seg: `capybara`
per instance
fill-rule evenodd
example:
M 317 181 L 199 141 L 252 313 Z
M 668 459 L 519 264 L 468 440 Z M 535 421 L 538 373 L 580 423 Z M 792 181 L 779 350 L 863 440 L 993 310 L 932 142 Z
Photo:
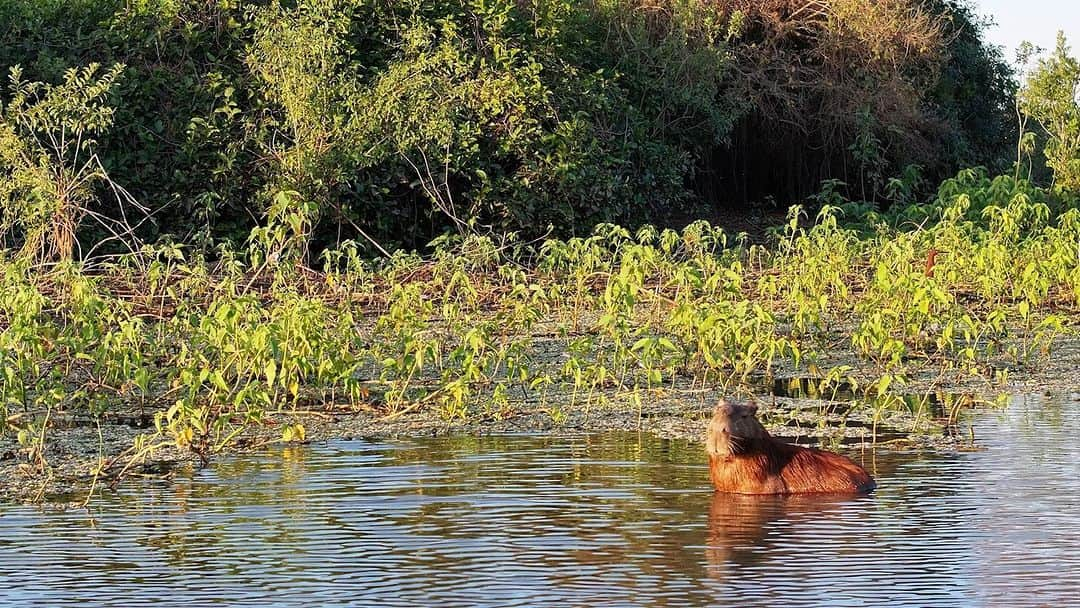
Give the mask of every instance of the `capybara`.
M 757 405 L 731 402 L 722 399 L 716 407 L 707 431 L 706 444 L 711 478 L 717 492 L 752 494 L 863 493 L 872 491 L 876 486 L 875 481 L 863 468 L 842 455 L 785 443 L 773 438 L 756 418 Z

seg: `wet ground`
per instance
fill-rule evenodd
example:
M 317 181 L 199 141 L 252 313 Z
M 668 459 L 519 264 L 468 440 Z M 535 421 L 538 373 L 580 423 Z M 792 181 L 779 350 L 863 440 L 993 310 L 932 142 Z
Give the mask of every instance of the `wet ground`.
M 517 402 L 509 408 L 477 413 L 466 419 L 447 419 L 431 408 L 397 415 L 342 412 L 325 415 L 267 414 L 264 425 L 248 427 L 233 452 L 259 451 L 259 447 L 280 442 L 282 426 L 302 422 L 310 443 L 359 438 L 375 440 L 416 437 L 527 434 L 567 437 L 608 432 L 642 432 L 661 438 L 700 443 L 713 406 L 723 394 L 718 390 L 666 390 L 633 394 L 612 392 L 594 398 L 595 404 L 570 407 L 553 403 Z M 112 463 L 109 473 L 115 475 L 129 459 L 117 457 L 130 449 L 138 435 L 151 432 L 136 414 L 105 421 L 99 426 L 91 419 L 70 419 L 54 413 L 46 444 L 47 475 L 27 462 L 26 451 L 13 437 L 0 438 L 0 501 L 83 503 L 92 488 L 102 488 L 89 473 L 103 461 Z M 939 424 L 945 414 L 931 395 L 920 409 L 895 408 L 882 412 L 876 421 L 872 408 L 860 407 L 853 410 L 850 403 L 802 397 L 768 397 L 761 400 L 761 419 L 776 436 L 795 442 L 831 446 L 880 444 L 953 449 L 968 438 L 956 434 L 957 429 Z M 193 452 L 165 446 L 129 469 L 126 475 L 168 473 L 175 468 L 200 464 Z
M 882 372 L 842 348 L 826 349 L 834 357 L 795 369 L 780 361 L 772 378 L 750 377 L 737 387 L 699 387 L 693 379 L 677 377 L 674 383 L 655 390 L 606 389 L 576 400 L 564 386 L 542 394 L 514 389 L 506 406 L 495 408 L 474 404 L 468 418 L 449 420 L 430 407 L 388 417 L 385 412 L 339 410 L 334 404 L 314 403 L 302 414 L 266 412 L 264 426 L 250 425 L 228 449 L 237 454 L 281 441 L 283 426 L 302 423 L 311 442 L 358 438 L 378 440 L 422 436 L 468 436 L 528 433 L 560 437 L 611 431 L 642 431 L 664 439 L 700 441 L 712 407 L 720 396 L 754 396 L 762 406 L 762 420 L 772 433 L 787 440 L 827 447 L 869 445 L 891 449 L 932 449 L 945 453 L 964 448 L 971 441 L 966 427 L 953 424 L 956 414 L 968 408 L 994 404 L 1000 397 L 1037 392 L 1067 393 L 1080 387 L 1080 338 L 1061 337 L 1052 350 L 1028 364 L 999 360 L 976 376 L 929 362 L 910 362 L 905 382 L 896 379 L 883 397 L 871 381 Z M 94 481 L 93 471 L 108 463 L 106 478 L 119 472 L 156 474 L 199 463 L 194 453 L 165 447 L 133 461 L 127 457 L 137 437 L 153 433 L 153 408 L 125 410 L 119 403 L 104 419 L 93 419 L 84 412 L 14 412 L 20 423 L 48 418 L 43 468 L 27 445 L 18 443 L 13 432 L 0 436 L 0 502 L 84 502 Z M 857 385 L 845 378 L 822 384 L 821 371 L 846 366 Z M 548 340 L 548 359 L 556 360 L 564 354 L 554 338 Z

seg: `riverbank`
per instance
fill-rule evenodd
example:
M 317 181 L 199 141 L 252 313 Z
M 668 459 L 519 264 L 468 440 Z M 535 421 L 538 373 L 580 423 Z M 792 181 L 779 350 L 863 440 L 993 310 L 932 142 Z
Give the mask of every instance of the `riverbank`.
M 219 458 L 283 445 L 280 432 L 285 425 L 303 424 L 306 443 L 358 438 L 380 439 L 422 436 L 527 434 L 566 435 L 612 431 L 638 431 L 666 438 L 700 441 L 713 404 L 720 395 L 718 391 L 662 391 L 642 395 L 640 409 L 631 404 L 632 399 L 614 397 L 590 407 L 559 411 L 529 403 L 514 404 L 495 419 L 448 420 L 427 409 L 391 417 L 366 412 L 352 413 L 312 412 L 301 414 L 270 414 L 261 426 L 249 426 Z M 26 453 L 11 439 L 0 440 L 0 500 L 32 502 L 82 503 L 93 484 L 101 490 L 122 476 L 166 475 L 177 466 L 200 466 L 200 458 L 192 452 L 165 445 L 135 462 L 129 461 L 131 448 L 146 429 L 138 427 L 145 421 L 134 416 L 125 423 L 77 421 L 60 417 L 50 433 L 44 457 L 48 467 L 47 474 L 27 463 Z M 821 408 L 839 407 L 843 404 L 780 398 L 764 407 L 770 430 L 778 436 L 857 449 L 873 445 L 874 424 L 862 411 L 847 417 L 835 412 L 821 416 Z M 895 413 L 877 424 L 879 444 L 938 449 L 951 447 L 956 441 L 937 432 L 906 433 L 898 429 L 914 424 L 910 417 Z M 104 462 L 107 468 L 96 482 L 93 473 Z
M 979 440 L 964 426 L 964 413 L 976 407 L 1001 407 L 1001 396 L 1036 393 L 1061 394 L 1080 391 L 1080 340 L 1070 339 L 1055 343 L 1053 356 L 1040 367 L 1014 370 L 1008 384 L 996 387 L 984 382 L 946 382 L 928 373 L 912 377 L 902 393 L 885 400 L 854 395 L 841 388 L 829 395 L 818 394 L 818 383 L 806 376 L 790 376 L 743 387 L 742 394 L 761 403 L 763 421 L 772 434 L 787 441 L 835 450 L 857 457 L 868 450 L 949 452 L 979 448 Z M 234 457 L 296 443 L 320 443 L 360 438 L 373 440 L 429 436 L 496 435 L 519 434 L 565 436 L 620 431 L 647 433 L 662 438 L 700 442 L 714 403 L 727 393 L 719 388 L 701 389 L 684 385 L 644 391 L 609 391 L 593 396 L 593 403 L 568 407 L 569 394 L 545 403 L 526 399 L 514 400 L 496 414 L 451 420 L 432 409 L 413 409 L 394 414 L 328 406 L 302 411 L 269 413 L 260 425 L 249 425 L 215 458 Z M 153 415 L 134 410 L 96 419 L 70 414 L 53 416 L 44 453 L 45 469 L 30 464 L 27 451 L 14 437 L 0 437 L 0 501 L 44 503 L 60 506 L 84 505 L 92 492 L 106 492 L 132 478 L 148 476 L 168 477 L 175 470 L 205 465 L 196 453 L 154 438 Z M 304 430 L 303 441 L 283 442 L 281 429 L 300 424 Z M 156 444 L 158 448 L 137 458 L 132 446 Z
M 824 206 L 810 223 L 800 206 L 789 209 L 789 222 L 762 247 L 702 221 L 680 231 L 599 225 L 589 237 L 526 243 L 507 236 L 456 235 L 434 245 L 430 256 L 402 253 L 377 261 L 363 259 L 354 244 L 324 253 L 322 270 L 270 261 L 257 243 L 245 251 L 221 250 L 213 261 L 181 247 L 161 246 L 96 264 L 59 264 L 43 270 L 22 259 L 0 260 L 0 459 L 10 498 L 31 499 L 64 494 L 76 479 L 93 484 L 138 472 L 161 472 L 176 462 L 197 462 L 278 442 L 441 433 L 576 433 L 620 429 L 695 438 L 718 395 L 794 398 L 765 416 L 780 436 L 824 435 L 827 448 L 841 435 L 930 445 L 969 408 L 1000 402 L 999 395 L 1080 387 L 1080 257 L 1080 209 L 1066 209 L 1056 216 L 1027 182 L 967 171 L 942 185 L 940 199 L 845 227 L 843 208 Z

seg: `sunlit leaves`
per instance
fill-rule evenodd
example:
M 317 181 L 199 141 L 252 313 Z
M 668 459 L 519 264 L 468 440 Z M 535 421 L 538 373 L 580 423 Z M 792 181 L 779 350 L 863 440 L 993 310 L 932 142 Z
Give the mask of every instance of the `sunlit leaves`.
M 1059 32 L 1056 47 L 1050 56 L 1039 60 L 1038 65 L 1030 75 L 1019 93 L 1019 108 L 1040 123 L 1047 137 L 1044 151 L 1047 165 L 1052 169 L 1056 187 L 1075 196 L 1080 195 L 1080 62 L 1072 54 L 1063 33 Z
M 44 281 L 25 260 L 0 260 L 0 411 L 5 433 L 21 436 L 27 453 L 41 454 L 44 412 L 75 411 L 92 415 L 135 408 L 153 412 L 157 440 L 206 458 L 271 423 L 273 441 L 305 441 L 307 436 L 296 417 L 313 410 L 373 410 L 393 417 L 426 408 L 450 419 L 502 420 L 524 404 L 534 404 L 556 420 L 599 403 L 641 403 L 650 392 L 685 386 L 727 389 L 771 375 L 777 368 L 819 376 L 822 391 L 848 385 L 889 400 L 912 374 L 974 376 L 1003 381 L 1011 368 L 1038 363 L 1068 331 L 1080 288 L 1080 212 L 1057 214 L 1044 192 L 1012 177 L 994 179 L 972 170 L 941 186 L 942 198 L 918 211 L 923 219 L 913 224 L 903 210 L 879 214 L 872 229 L 844 224 L 841 205 L 819 211 L 812 222 L 794 208 L 777 246 L 750 249 L 707 222 L 695 222 L 681 231 L 600 225 L 591 235 L 536 244 L 474 235 L 448 237 L 435 243 L 434 255 L 399 254 L 381 263 L 363 262 L 352 243 L 324 256 L 326 274 L 302 279 L 293 265 L 274 264 L 264 241 L 253 240 L 248 251 L 223 251 L 217 266 L 178 246 L 149 247 L 93 276 L 73 267 L 55 271 Z M 302 209 L 302 199 L 283 196 L 281 217 Z M 287 220 L 280 223 L 285 239 L 305 231 Z M 927 258 L 935 250 L 938 262 L 928 271 Z
M 108 177 L 96 154 L 97 138 L 111 127 L 114 113 L 110 95 L 124 68 L 118 64 L 103 72 L 96 63 L 79 69 L 71 68 L 65 72 L 63 82 L 55 85 L 24 80 L 19 66 L 12 67 L 10 73 L 9 101 L 6 106 L 0 103 L 0 233 L 11 242 L 21 243 L 21 255 L 35 261 L 71 260 L 77 246 L 77 233 L 95 195 L 94 186 Z

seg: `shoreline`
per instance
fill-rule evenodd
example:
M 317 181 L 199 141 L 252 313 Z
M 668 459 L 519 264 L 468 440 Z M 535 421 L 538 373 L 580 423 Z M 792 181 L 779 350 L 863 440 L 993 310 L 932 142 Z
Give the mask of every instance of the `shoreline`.
M 713 406 L 720 397 L 753 398 L 761 405 L 762 421 L 771 434 L 783 440 L 843 452 L 867 449 L 901 451 L 923 450 L 946 451 L 978 449 L 960 428 L 947 424 L 957 413 L 992 405 L 998 395 L 1080 392 L 1080 338 L 1068 336 L 1057 339 L 1050 354 L 1035 363 L 1010 368 L 1008 383 L 1001 385 L 954 371 L 946 375 L 935 365 L 911 368 L 904 384 L 895 384 L 875 408 L 872 392 L 848 394 L 842 381 L 830 396 L 799 392 L 818 379 L 808 372 L 853 363 L 852 377 L 872 377 L 876 372 L 848 352 L 836 352 L 812 366 L 794 367 L 781 360 L 771 381 L 752 381 L 726 391 L 719 387 L 695 388 L 687 379 L 656 389 L 608 389 L 595 392 L 592 403 L 572 402 L 568 387 L 556 387 L 539 401 L 519 393 L 500 409 L 470 412 L 467 418 L 448 420 L 431 407 L 421 409 L 418 402 L 395 413 L 339 408 L 329 404 L 311 406 L 305 411 L 267 411 L 261 424 L 248 424 L 229 446 L 204 460 L 191 450 L 168 445 L 135 462 L 118 457 L 132 450 L 140 435 L 153 435 L 155 407 L 114 409 L 98 421 L 81 412 L 51 414 L 44 445 L 47 474 L 31 465 L 30 452 L 11 434 L 0 436 L 0 502 L 62 506 L 83 505 L 92 490 L 99 492 L 124 484 L 124 476 L 166 476 L 179 466 L 199 467 L 222 458 L 240 457 L 276 445 L 298 445 L 357 439 L 379 440 L 425 436 L 522 434 L 564 436 L 610 432 L 646 432 L 662 438 L 701 442 Z M 284 427 L 298 424 L 304 425 L 304 439 L 287 443 L 281 439 Z M 94 473 L 103 460 L 112 464 L 95 479 Z
M 109 492 L 123 485 L 126 476 L 167 476 L 178 467 L 199 467 L 224 458 L 240 458 L 275 446 L 316 444 L 358 439 L 381 440 L 429 436 L 460 436 L 531 435 L 561 437 L 620 432 L 642 432 L 666 439 L 678 439 L 701 443 L 713 405 L 724 393 L 719 390 L 658 389 L 640 397 L 640 409 L 630 402 L 631 393 L 609 395 L 601 402 L 558 411 L 524 400 L 498 416 L 474 416 L 464 420 L 448 420 L 431 410 L 407 411 L 398 415 L 367 412 L 280 412 L 269 414 L 263 425 L 249 425 L 233 445 L 203 461 L 194 452 L 167 445 L 139 462 L 127 463 L 118 458 L 97 480 L 92 473 L 104 457 L 109 460 L 130 449 L 140 434 L 153 433 L 153 426 L 138 428 L 148 418 L 135 415 L 112 417 L 127 422 L 84 423 L 58 415 L 45 443 L 49 474 L 44 475 L 27 463 L 25 451 L 11 438 L 0 439 L 0 503 L 22 503 L 64 508 L 84 505 L 90 493 Z M 979 448 L 962 430 L 962 424 L 951 427 L 936 419 L 903 411 L 879 412 L 880 418 L 875 423 L 871 408 L 855 407 L 845 411 L 850 402 L 760 395 L 755 398 L 762 407 L 762 421 L 771 434 L 784 441 L 847 453 L 863 450 L 952 452 Z M 304 424 L 304 441 L 283 443 L 281 433 L 285 425 Z M 1016 384 L 1005 389 L 1010 396 L 1032 393 L 1031 386 Z M 1062 393 L 1078 390 L 1074 385 L 1057 385 L 1047 392 Z

